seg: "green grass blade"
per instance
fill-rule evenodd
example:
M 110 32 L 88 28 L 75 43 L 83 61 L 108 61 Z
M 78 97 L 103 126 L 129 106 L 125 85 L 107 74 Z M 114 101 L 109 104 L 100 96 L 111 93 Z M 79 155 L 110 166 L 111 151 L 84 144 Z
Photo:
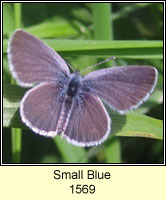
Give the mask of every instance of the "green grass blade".
M 13 31 L 15 27 L 14 26 L 14 15 L 11 4 L 9 3 L 3 3 L 3 35 L 9 36 L 12 31 Z
M 112 25 L 110 3 L 104 3 L 106 4 L 100 3 L 94 3 L 93 5 L 92 3 L 92 8 L 94 19 L 94 38 L 97 40 L 106 40 L 108 41 L 113 39 L 113 26 L 110 25 Z M 119 139 L 117 138 L 113 139 L 109 144 L 109 145 L 105 147 L 106 157 L 107 162 L 114 163 L 119 162 L 117 163 L 121 163 L 120 146 Z M 114 156 L 111 157 L 109 156 L 110 154 Z M 106 63 L 107 67 L 109 63 Z M 104 24 L 103 22 L 104 20 Z
M 60 151 L 63 158 L 63 161 L 67 163 L 81 163 L 88 162 L 87 160 L 86 153 L 85 149 L 81 147 L 73 146 L 73 145 L 68 143 L 67 141 L 63 139 L 60 136 L 56 136 L 54 139 L 59 150 Z
M 12 137 L 12 163 L 20 163 L 21 161 L 21 156 L 22 140 L 22 133 L 21 129 L 17 128 L 13 128 L 11 129 Z
M 112 134 L 114 134 L 117 136 L 136 137 L 141 137 L 152 138 L 156 139 L 163 140 L 163 122 L 164 121 L 160 120 L 146 116 L 147 115 L 140 114 L 135 111 L 131 111 L 126 115 L 119 115 L 115 113 L 111 114 L 110 115 L 112 119 Z
M 104 149 L 106 158 L 106 163 L 120 163 L 122 162 L 121 155 L 121 147 L 120 143 L 119 138 L 115 137 L 111 137 L 111 139 L 110 139 L 108 144 L 108 141 L 105 147 L 105 151 Z
M 117 58 L 142 59 L 162 59 L 163 57 L 163 42 L 161 41 L 108 41 L 103 41 L 105 40 L 100 41 L 94 40 L 96 41 L 90 40 L 66 40 L 44 39 L 43 41 L 46 43 L 55 50 L 59 52 L 62 56 L 79 56 L 81 55 L 102 57 L 105 56 L 116 56 Z M 8 40 L 4 39 L 3 45 L 4 53 L 8 52 L 7 51 L 7 48 Z
M 12 135 L 11 140 L 12 138 L 12 162 L 15 163 L 21 163 L 21 157 L 22 141 L 22 130 L 18 128 L 12 128 L 11 131 Z M 21 4 L 19 3 L 15 3 L 14 6 L 14 14 L 15 24 L 15 28 L 17 28 L 21 27 Z M 12 83 L 15 82 L 13 79 L 11 81 Z
M 64 21 L 60 21 L 56 22 L 45 22 L 35 25 L 25 28 L 24 30 L 39 38 L 45 38 L 58 37 L 75 36 L 79 34 L 78 30 L 76 29 L 70 24 Z
M 110 25 L 110 8 L 110 4 L 108 3 L 102 4 L 104 3 L 95 3 L 93 4 L 92 5 L 93 18 L 94 30 L 94 39 L 101 40 L 108 40 L 112 38 L 111 32 L 112 33 Z
M 21 23 L 22 23 L 21 20 L 21 16 L 22 4 L 20 3 L 15 3 L 14 6 L 15 22 L 15 27 L 16 29 L 21 27 L 22 26 Z

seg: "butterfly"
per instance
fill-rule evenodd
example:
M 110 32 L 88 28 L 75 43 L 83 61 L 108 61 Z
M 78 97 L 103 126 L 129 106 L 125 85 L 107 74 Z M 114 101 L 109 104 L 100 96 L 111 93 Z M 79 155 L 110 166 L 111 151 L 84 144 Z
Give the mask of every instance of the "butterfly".
M 25 93 L 20 105 L 20 113 L 22 121 L 31 129 L 36 133 L 45 136 L 54 137 L 58 134 L 63 136 L 68 142 L 74 145 L 86 147 L 100 144 L 107 138 L 111 131 L 111 119 L 102 102 L 106 102 L 110 108 L 121 114 L 125 114 L 127 111 L 135 109 L 143 103 L 150 95 L 156 86 L 158 74 L 156 68 L 149 66 L 141 66 L 135 65 L 131 66 L 113 67 L 104 69 L 100 69 L 89 73 L 83 77 L 78 70 L 70 74 L 68 65 L 64 59 L 55 51 L 40 40 L 28 33 L 20 29 L 15 31 L 10 40 L 8 48 L 8 57 L 10 70 L 13 76 L 21 86 L 26 87 L 36 86 Z

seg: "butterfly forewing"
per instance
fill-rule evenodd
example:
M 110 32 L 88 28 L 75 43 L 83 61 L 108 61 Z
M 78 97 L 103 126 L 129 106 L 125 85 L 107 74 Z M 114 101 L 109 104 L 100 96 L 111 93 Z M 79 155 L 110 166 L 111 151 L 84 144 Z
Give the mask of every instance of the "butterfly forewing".
M 34 84 L 35 83 L 40 83 L 49 81 L 53 81 L 55 82 L 61 78 L 65 78 L 69 75 L 69 71 L 68 67 L 66 63 L 56 52 L 41 41 L 30 34 L 25 32 L 21 30 L 16 30 L 11 38 L 8 49 L 9 66 L 13 75 L 19 83 L 23 86 L 30 86 Z
M 84 78 L 84 85 L 90 89 L 90 92 L 104 100 L 113 109 L 121 113 L 122 114 L 129 110 L 136 108 L 147 99 L 149 95 L 153 90 L 156 84 L 157 80 L 157 71 L 155 68 L 148 66 L 124 66 L 122 67 L 115 67 L 107 69 L 98 70 L 90 73 Z

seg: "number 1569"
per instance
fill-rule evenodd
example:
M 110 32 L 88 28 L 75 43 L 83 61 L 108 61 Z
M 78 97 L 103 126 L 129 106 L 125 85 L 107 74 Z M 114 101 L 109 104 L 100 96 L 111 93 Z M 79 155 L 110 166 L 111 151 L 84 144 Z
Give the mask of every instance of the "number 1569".
M 72 190 L 72 194 L 77 193 L 77 194 L 84 193 L 84 194 L 91 193 L 91 194 L 95 193 L 95 185 L 84 185 L 79 184 L 75 185 L 71 185 L 70 187 Z

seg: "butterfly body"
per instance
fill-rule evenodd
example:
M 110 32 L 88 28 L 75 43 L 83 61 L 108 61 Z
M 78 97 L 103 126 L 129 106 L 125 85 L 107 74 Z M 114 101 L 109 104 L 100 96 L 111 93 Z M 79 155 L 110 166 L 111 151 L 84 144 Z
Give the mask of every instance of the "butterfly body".
M 70 118 L 74 107 L 78 107 L 79 109 L 78 116 L 80 112 L 81 114 L 82 106 L 84 106 L 83 102 L 83 98 L 88 94 L 89 88 L 88 90 L 86 85 L 85 87 L 83 84 L 83 78 L 78 71 L 76 71 L 69 76 L 68 84 L 67 84 L 63 86 L 65 87 L 61 88 L 63 92 L 60 92 L 61 94 L 63 93 L 63 100 L 59 94 L 59 101 L 61 101 L 63 102 L 61 111 L 59 115 L 59 122 L 57 126 L 57 133 L 59 134 L 63 134 L 67 126 L 68 122 L 68 121 Z
M 60 112 L 58 121 L 55 133 L 62 134 L 63 134 L 66 129 L 67 125 L 71 115 L 73 108 L 74 104 L 74 100 L 73 97 L 69 96 L 66 96 L 64 99 L 61 110 L 61 112 Z
M 79 93 L 82 86 L 82 78 L 80 74 L 78 73 L 80 72 L 73 72 L 75 73 L 71 74 L 70 79 L 67 90 L 67 95 L 73 97 L 75 97 Z

